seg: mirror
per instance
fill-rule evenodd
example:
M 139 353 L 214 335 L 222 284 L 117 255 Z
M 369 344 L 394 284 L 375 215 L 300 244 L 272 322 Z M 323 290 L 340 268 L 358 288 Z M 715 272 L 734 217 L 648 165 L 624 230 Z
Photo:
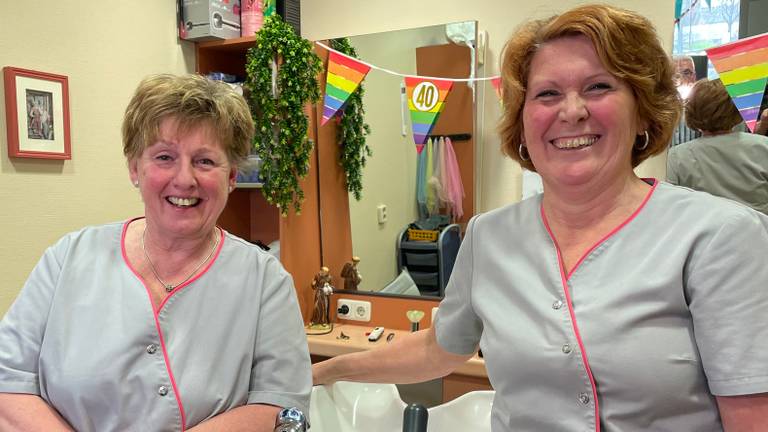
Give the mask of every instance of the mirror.
M 455 82 L 445 101 L 445 106 L 429 136 L 452 136 L 452 147 L 456 157 L 464 190 L 462 205 L 463 213 L 438 241 L 430 244 L 440 247 L 430 249 L 429 242 L 418 242 L 423 248 L 398 254 L 398 238 L 408 243 L 404 230 L 419 217 L 416 195 L 417 154 L 411 131 L 411 120 L 404 88 L 404 77 L 372 69 L 363 81 L 365 120 L 372 130 L 366 141 L 373 153 L 364 167 L 362 200 L 358 201 L 350 194 L 348 199 L 351 254 L 341 259 L 329 256 L 344 248 L 330 240 L 329 246 L 323 248 L 323 263 L 332 270 L 336 289 L 344 289 L 344 280 L 340 275 L 343 263 L 351 261 L 353 255 L 361 258 L 357 266 L 362 278 L 357 291 L 367 294 L 380 292 L 394 281 L 404 282 L 401 267 L 410 267 L 409 275 L 418 285 L 407 290 L 409 283 L 383 290 L 401 295 L 440 296 L 453 264 L 452 255 L 458 247 L 459 233 L 474 212 L 474 147 L 476 116 L 475 104 L 477 83 Z M 476 76 L 476 22 L 464 22 L 348 37 L 360 60 L 384 69 L 403 74 L 445 78 L 467 78 Z M 328 201 L 323 197 L 331 192 L 321 185 L 321 204 Z M 321 176 L 331 162 L 327 160 L 319 164 Z M 324 241 L 330 229 L 324 224 L 323 233 Z M 380 223 L 383 213 L 387 221 Z

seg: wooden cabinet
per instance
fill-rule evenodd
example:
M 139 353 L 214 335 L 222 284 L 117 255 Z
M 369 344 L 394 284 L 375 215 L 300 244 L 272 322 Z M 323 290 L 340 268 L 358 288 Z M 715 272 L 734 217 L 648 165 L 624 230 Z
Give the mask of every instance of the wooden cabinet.
M 301 183 L 305 196 L 300 216 L 292 212 L 287 217 L 281 217 L 278 208 L 267 203 L 260 188 L 237 188 L 231 193 L 227 204 L 218 222 L 220 226 L 233 234 L 252 242 L 261 241 L 266 244 L 280 239 L 281 262 L 293 278 L 304 319 L 308 320 L 311 314 L 313 295 L 311 284 L 312 277 L 321 267 L 317 161 L 313 152 L 309 173 Z M 246 53 L 254 44 L 252 36 L 221 41 L 196 42 L 196 72 L 203 74 L 214 72 L 222 72 L 244 77 Z M 308 110 L 310 117 L 309 138 L 315 139 L 315 113 Z

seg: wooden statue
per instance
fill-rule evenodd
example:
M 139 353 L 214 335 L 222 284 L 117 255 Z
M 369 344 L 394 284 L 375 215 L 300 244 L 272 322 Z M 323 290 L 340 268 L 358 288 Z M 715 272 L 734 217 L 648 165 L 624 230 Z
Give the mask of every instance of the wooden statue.
M 314 291 L 314 304 L 313 313 L 310 322 L 310 327 L 319 328 L 329 327 L 330 323 L 330 302 L 329 298 L 333 291 L 331 283 L 332 279 L 328 267 L 322 267 L 319 273 L 316 274 L 311 284 Z
M 357 269 L 357 265 L 360 261 L 360 258 L 354 255 L 351 262 L 347 262 L 343 267 L 341 273 L 341 277 L 343 277 L 345 281 L 344 284 L 344 289 L 349 290 L 358 291 L 358 286 L 362 280 L 359 270 Z

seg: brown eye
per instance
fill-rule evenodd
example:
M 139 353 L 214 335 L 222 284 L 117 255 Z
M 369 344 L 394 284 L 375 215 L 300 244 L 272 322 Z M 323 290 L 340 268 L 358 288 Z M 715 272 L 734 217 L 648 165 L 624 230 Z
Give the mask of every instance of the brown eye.
M 590 86 L 589 85 L 589 90 L 605 90 L 610 89 L 612 88 L 610 84 L 600 82 L 602 83 L 596 83 Z
M 536 94 L 536 98 L 547 97 L 557 96 L 559 94 L 554 90 L 545 90 Z

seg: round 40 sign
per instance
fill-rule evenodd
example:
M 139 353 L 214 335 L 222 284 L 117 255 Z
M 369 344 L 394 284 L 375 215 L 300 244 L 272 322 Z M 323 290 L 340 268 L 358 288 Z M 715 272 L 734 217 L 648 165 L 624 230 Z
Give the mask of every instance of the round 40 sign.
M 414 89 L 412 96 L 412 103 L 415 108 L 420 111 L 430 111 L 436 106 L 439 100 L 439 90 L 436 85 L 428 81 L 425 81 L 418 84 Z

